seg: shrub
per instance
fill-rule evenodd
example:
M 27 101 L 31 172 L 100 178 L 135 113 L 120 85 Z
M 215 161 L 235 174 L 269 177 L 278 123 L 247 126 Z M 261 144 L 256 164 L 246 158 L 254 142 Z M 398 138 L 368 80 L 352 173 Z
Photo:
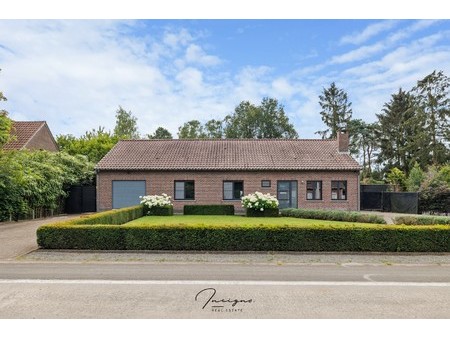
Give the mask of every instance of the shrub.
M 148 207 L 144 205 L 144 213 L 145 215 L 154 216 L 173 216 L 173 206 L 166 206 L 162 207 L 156 206 L 149 208 Z
M 234 215 L 235 212 L 234 205 L 185 205 L 183 211 L 184 215 Z
M 62 222 L 62 224 L 74 224 L 78 225 L 83 224 L 97 224 L 118 225 L 123 224 L 144 216 L 143 207 L 140 205 L 132 207 L 111 210 L 90 215 L 83 215 L 78 218 L 66 222 Z
M 248 208 L 250 209 L 246 209 L 246 216 L 249 217 L 278 217 L 279 215 L 279 210 L 278 208 L 274 209 L 273 208 L 269 209 L 265 209 L 261 211 L 262 210 L 256 209 L 252 209 Z
M 386 224 L 386 222 L 381 216 L 356 212 L 333 210 L 297 209 L 290 208 L 286 209 L 281 209 L 281 216 L 290 217 L 309 219 L 331 220 L 338 221 L 343 221 L 356 222 L 367 223 Z
M 450 252 L 450 226 L 390 226 L 368 225 L 363 226 L 341 225 L 303 226 L 270 226 L 261 224 L 256 226 L 243 225 L 230 227 L 226 226 L 197 225 L 193 226 L 178 225 L 174 226 L 122 225 L 113 226 L 103 225 L 47 225 L 38 229 L 38 244 L 44 248 L 110 250 L 212 250 L 267 251 L 358 251 L 393 252 L 399 251 L 410 252 Z
M 450 217 L 436 216 L 400 216 L 394 218 L 394 223 L 396 224 L 415 225 L 434 225 L 438 224 L 445 225 L 450 225 Z
M 163 193 L 162 195 L 154 195 L 140 196 L 141 200 L 140 204 L 143 204 L 144 208 L 144 215 L 165 216 L 169 216 L 173 215 L 173 205 L 171 200 L 171 196 L 166 195 L 168 194 Z
M 278 208 L 279 203 L 276 197 L 272 196 L 268 193 L 269 194 L 265 194 L 258 192 L 254 192 L 256 193 L 246 195 L 246 196 L 242 197 L 242 207 L 249 209 L 264 211 L 266 209 L 274 209 Z

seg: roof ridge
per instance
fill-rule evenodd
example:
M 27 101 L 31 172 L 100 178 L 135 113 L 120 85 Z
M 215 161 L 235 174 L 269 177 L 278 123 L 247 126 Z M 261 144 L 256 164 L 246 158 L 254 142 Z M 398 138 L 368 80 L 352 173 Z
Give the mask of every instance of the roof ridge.
M 246 138 L 224 138 L 220 139 L 214 138 L 198 138 L 194 139 L 122 139 L 118 142 L 145 142 L 166 141 L 171 142 L 178 141 L 182 142 L 195 141 L 211 141 L 215 142 L 234 141 L 322 141 L 336 141 L 336 139 L 315 139 L 309 138 L 311 139 L 305 138 L 292 139 L 284 138 L 266 138 L 262 139 Z

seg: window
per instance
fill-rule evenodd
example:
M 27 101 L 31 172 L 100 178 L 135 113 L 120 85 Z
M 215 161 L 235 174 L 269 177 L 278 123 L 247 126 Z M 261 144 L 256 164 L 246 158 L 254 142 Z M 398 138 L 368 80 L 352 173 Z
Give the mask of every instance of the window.
M 194 200 L 195 196 L 195 186 L 194 181 L 175 181 L 175 200 Z
M 261 187 L 267 188 L 271 187 L 271 181 L 269 180 L 262 180 L 261 183 Z
M 309 200 L 321 200 L 322 198 L 322 181 L 307 181 L 307 194 L 306 199 Z
M 243 181 L 224 181 L 223 184 L 223 196 L 224 200 L 240 200 L 243 195 Z
M 347 181 L 332 181 L 331 184 L 331 199 L 334 200 L 346 200 L 347 198 Z

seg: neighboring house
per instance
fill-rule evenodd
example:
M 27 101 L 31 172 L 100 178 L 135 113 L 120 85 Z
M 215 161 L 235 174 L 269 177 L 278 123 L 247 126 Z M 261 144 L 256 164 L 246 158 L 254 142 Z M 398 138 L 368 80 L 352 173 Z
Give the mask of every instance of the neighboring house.
M 352 210 L 359 210 L 359 176 L 360 166 L 348 153 L 348 134 L 340 132 L 337 140 L 276 139 L 250 140 L 223 139 L 187 140 L 122 140 L 97 164 L 97 211 L 139 204 L 139 196 L 165 193 L 173 197 L 175 211 L 181 211 L 184 205 L 195 204 L 233 204 L 238 212 L 242 210 L 240 199 L 244 195 L 258 191 L 277 196 L 281 208 L 318 208 Z
M 57 144 L 46 122 L 44 121 L 13 121 L 12 130 L 11 128 L 12 141 L 6 143 L 3 147 L 4 150 L 21 150 L 25 149 L 34 150 L 45 150 L 57 152 L 59 149 Z

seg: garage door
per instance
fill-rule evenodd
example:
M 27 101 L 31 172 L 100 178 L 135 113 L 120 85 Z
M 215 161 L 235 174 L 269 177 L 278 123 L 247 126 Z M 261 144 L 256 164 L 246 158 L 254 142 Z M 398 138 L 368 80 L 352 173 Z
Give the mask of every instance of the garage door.
M 140 202 L 139 196 L 145 196 L 145 181 L 113 181 L 112 192 L 112 204 L 114 209 L 138 205 Z

